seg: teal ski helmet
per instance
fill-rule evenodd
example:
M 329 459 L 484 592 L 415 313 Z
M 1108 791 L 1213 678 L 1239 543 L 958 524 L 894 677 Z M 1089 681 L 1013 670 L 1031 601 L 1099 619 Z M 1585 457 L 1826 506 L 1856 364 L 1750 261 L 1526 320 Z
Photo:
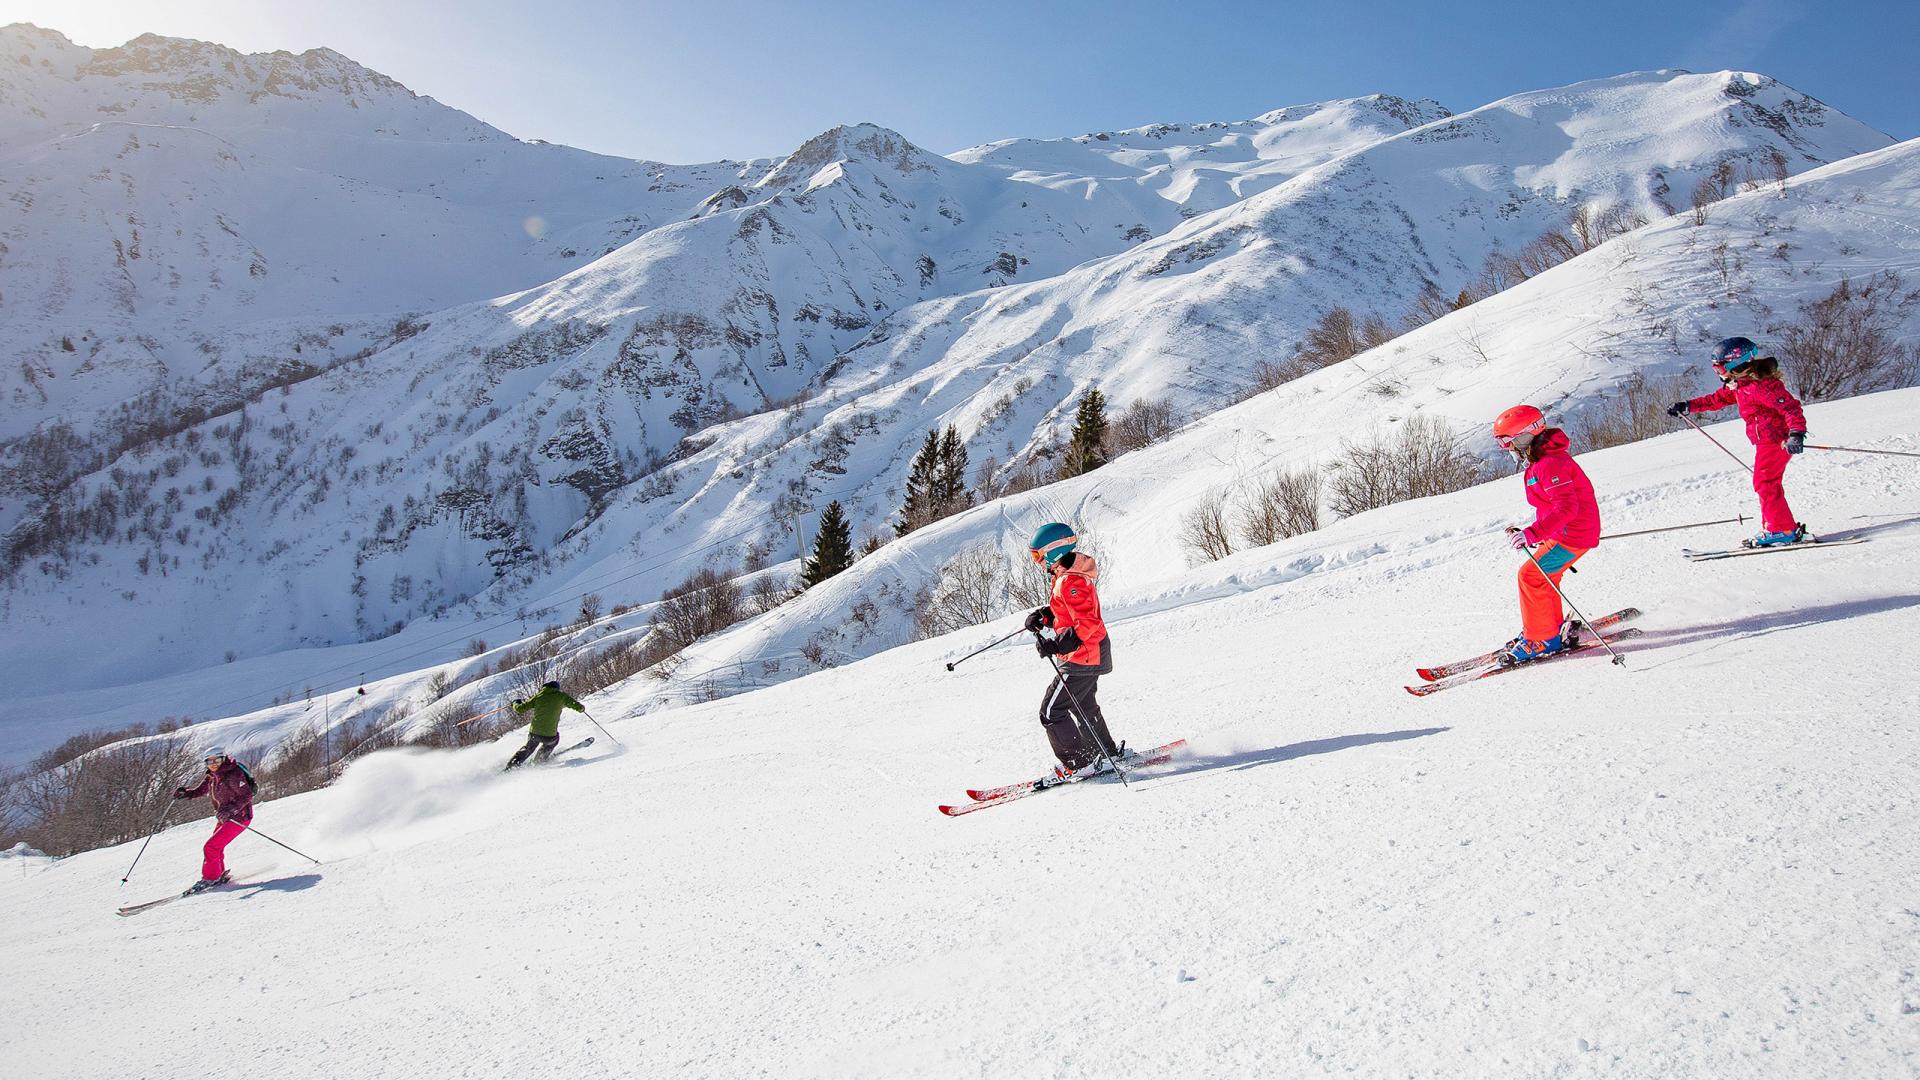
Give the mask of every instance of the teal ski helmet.
M 1053 565 L 1064 555 L 1073 551 L 1077 544 L 1077 537 L 1071 527 L 1063 523 L 1054 522 L 1043 525 L 1036 531 L 1029 546 L 1031 558 L 1038 564 Z

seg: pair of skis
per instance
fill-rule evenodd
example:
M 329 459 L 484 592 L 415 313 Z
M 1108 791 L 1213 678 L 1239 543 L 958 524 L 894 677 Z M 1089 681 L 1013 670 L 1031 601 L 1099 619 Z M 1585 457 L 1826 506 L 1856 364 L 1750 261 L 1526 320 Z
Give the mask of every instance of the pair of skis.
M 1842 539 L 1830 539 L 1808 538 L 1793 543 L 1717 550 L 1682 549 L 1683 556 L 1693 562 L 1708 561 L 1736 557 L 1765 554 L 1820 547 L 1835 547 L 1866 542 L 1865 536 Z
M 1056 788 L 1094 779 L 1110 778 L 1116 775 L 1110 768 L 1099 772 L 1070 774 L 1064 777 L 1054 773 L 1037 779 L 989 789 L 968 789 L 967 794 L 970 802 L 958 805 L 942 805 L 937 809 L 946 816 L 959 816 L 1026 798 Z M 1128 754 L 1123 759 L 1124 767 L 1130 770 L 1164 764 L 1186 747 L 1186 739 L 1179 739 L 1137 754 Z
M 1643 631 L 1634 627 L 1607 633 L 1611 628 L 1639 617 L 1642 613 L 1639 609 L 1630 607 L 1595 619 L 1589 624 L 1582 625 L 1580 638 L 1575 644 L 1541 659 L 1516 664 L 1503 662 L 1504 647 L 1468 659 L 1417 669 L 1417 673 L 1423 681 L 1420 685 L 1404 687 L 1411 694 L 1420 698 L 1446 689 L 1518 669 L 1532 667 L 1568 656 L 1601 648 L 1608 644 L 1640 635 Z
M 242 885 L 246 884 L 233 882 L 229 873 L 214 883 L 199 882 L 180 893 L 143 903 L 119 907 L 117 913 L 120 917 L 128 917 L 195 895 L 231 885 Z

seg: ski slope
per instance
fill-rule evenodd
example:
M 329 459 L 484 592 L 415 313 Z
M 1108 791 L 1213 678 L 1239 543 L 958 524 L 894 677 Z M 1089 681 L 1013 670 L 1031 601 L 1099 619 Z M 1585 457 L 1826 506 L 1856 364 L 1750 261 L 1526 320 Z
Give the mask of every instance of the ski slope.
M 1912 731 L 1920 608 L 1920 472 L 1911 458 L 1808 452 L 1788 472 L 1788 497 L 1816 531 L 1867 537 L 1860 546 L 1688 565 L 1677 550 L 1737 540 L 1732 526 L 1603 542 L 1566 586 L 1590 615 L 1634 603 L 1647 611 L 1624 668 L 1581 657 L 1416 700 L 1400 689 L 1415 665 L 1475 653 L 1513 634 L 1515 561 L 1498 528 L 1525 515 L 1518 479 L 1388 508 L 1171 577 L 1112 620 L 1117 667 L 1101 694 L 1116 734 L 1138 746 L 1186 735 L 1194 754 L 1130 786 L 1083 785 L 954 821 L 933 811 L 968 788 L 1036 775 L 1048 762 L 1034 713 L 1046 670 L 1017 644 L 945 672 L 943 664 L 1012 627 L 1009 619 L 719 702 L 635 716 L 639 679 L 587 702 L 625 746 L 538 771 L 499 777 L 509 742 L 452 753 L 385 751 L 356 763 L 337 787 L 262 806 L 258 826 L 327 862 L 318 869 L 246 835 L 228 853 L 245 885 L 121 921 L 112 909 L 191 881 L 205 825 L 163 832 L 123 888 L 132 845 L 0 872 L 0 1002 L 10 1077 L 370 1077 L 541 1075 L 730 1077 L 1120 1077 L 1201 1076 L 1911 1077 L 1920 1067 L 1920 849 L 1913 804 L 1920 764 Z M 1748 482 L 1707 441 L 1688 431 L 1583 457 L 1611 532 L 1753 512 Z M 1920 389 L 1810 407 L 1815 442 L 1920 452 Z

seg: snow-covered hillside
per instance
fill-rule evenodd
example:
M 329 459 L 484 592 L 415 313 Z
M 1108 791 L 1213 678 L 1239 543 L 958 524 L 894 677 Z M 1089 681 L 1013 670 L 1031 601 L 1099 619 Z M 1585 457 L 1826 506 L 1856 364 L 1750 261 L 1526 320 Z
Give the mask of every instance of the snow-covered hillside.
M 242 884 L 120 921 L 113 906 L 162 895 L 194 876 L 204 824 L 163 832 L 122 888 L 133 845 L 38 866 L 0 864 L 0 1005 L 11 1022 L 5 1060 L 19 1076 L 199 1077 L 233 1062 L 278 1076 L 415 1076 L 424 1060 L 455 1072 L 712 1077 L 1221 1076 L 1907 1077 L 1920 1065 L 1920 951 L 1912 884 L 1920 875 L 1912 797 L 1920 777 L 1904 675 L 1920 658 L 1920 475 L 1905 458 L 1806 454 L 1787 475 L 1801 516 L 1866 544 L 1700 565 L 1679 559 L 1681 544 L 1733 540 L 1732 529 L 1605 541 L 1566 584 L 1589 613 L 1636 603 L 1647 611 L 1623 669 L 1578 657 L 1416 701 L 1399 688 L 1415 664 L 1463 656 L 1512 634 L 1514 560 L 1497 531 L 1524 507 L 1516 479 L 1384 509 L 1142 587 L 1112 624 L 1119 667 L 1101 689 L 1115 732 L 1135 745 L 1186 735 L 1194 753 L 1129 788 L 1092 784 L 955 820 L 933 812 L 965 788 L 1032 776 L 1047 760 L 1034 712 L 1047 672 L 1023 645 L 984 655 L 949 675 L 941 665 L 1003 628 L 984 626 L 721 703 L 637 716 L 631 688 L 587 702 L 628 747 L 525 774 L 494 773 L 509 748 L 374 754 L 333 788 L 260 807 L 259 828 L 326 861 L 317 869 L 250 835 L 229 850 Z M 1733 514 L 1753 499 L 1746 480 L 1704 438 L 1685 432 L 1584 457 L 1610 531 Z M 1808 421 L 1824 442 L 1920 452 L 1920 389 L 1813 406 Z M 1209 477 L 1168 475 L 1167 486 L 1195 494 Z
M 90 435 L 132 410 L 138 421 L 230 408 L 277 382 L 297 380 L 390 339 L 399 318 L 526 288 L 580 266 L 661 222 L 685 218 L 715 189 L 767 168 L 765 161 L 669 166 L 520 141 L 328 50 L 248 55 L 213 44 L 147 35 L 114 50 L 78 47 L 56 32 L 16 23 L 0 36 L 0 293 L 7 301 L 0 321 L 16 360 L 0 371 L 1 441 L 56 419 Z
M 128 456 L 80 482 L 62 538 L 7 591 L 9 671 L 36 671 L 57 656 L 73 686 L 120 684 L 282 652 L 272 664 L 208 677 L 291 689 L 278 672 L 312 670 L 282 650 L 344 644 L 412 626 L 381 647 L 388 659 L 527 605 L 530 599 L 621 581 L 615 600 L 650 599 L 706 559 L 791 545 L 832 497 L 846 501 L 861 529 L 884 531 L 911 453 L 928 427 L 957 424 L 976 460 L 1031 455 L 1058 436 L 1064 411 L 1090 385 L 1119 402 L 1163 393 L 1193 412 L 1215 407 L 1334 302 L 1394 314 L 1428 281 L 1451 290 L 1496 246 L 1510 248 L 1563 221 L 1572 205 L 1624 203 L 1656 212 L 1662 183 L 1679 192 L 1723 160 L 1784 158 L 1793 170 L 1884 144 L 1885 137 L 1757 75 L 1633 74 L 1514 98 L 1394 135 L 1426 114 L 1351 102 L 1326 107 L 1331 128 L 1294 109 L 1263 119 L 1260 154 L 1292 179 L 1179 225 L 1182 207 L 1148 183 L 1065 180 L 1008 162 L 944 160 L 874 126 L 835 129 L 703 204 L 695 219 L 664 226 L 549 284 L 501 299 L 432 313 L 346 365 Z M 123 717 L 126 705 L 204 715 L 205 697 L 148 686 L 103 698 L 65 698 L 57 716 Z M 925 578 L 932 549 L 903 547 L 879 558 L 914 571 L 900 600 Z M 893 629 L 827 647 L 840 660 L 901 640 Z M 1593 309 L 1598 320 L 1632 325 L 1642 307 Z M 1348 434 L 1330 415 L 1315 453 Z M 784 630 L 768 660 L 799 655 Z M 1900 235 L 1874 232 L 1875 248 L 1899 252 Z M 319 665 L 359 672 L 353 658 Z

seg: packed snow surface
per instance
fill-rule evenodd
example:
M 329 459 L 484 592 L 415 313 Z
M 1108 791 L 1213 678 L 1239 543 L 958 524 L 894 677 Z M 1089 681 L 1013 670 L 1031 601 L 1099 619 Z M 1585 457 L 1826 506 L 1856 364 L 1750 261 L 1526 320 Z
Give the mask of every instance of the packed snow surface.
M 1118 666 L 1100 693 L 1116 734 L 1138 747 L 1185 735 L 1193 754 L 1131 784 L 1094 783 L 953 820 L 933 810 L 968 788 L 1036 776 L 1048 763 L 1034 711 L 1047 672 L 1017 643 L 946 673 L 943 663 L 1011 628 L 1010 619 L 720 702 L 633 716 L 634 687 L 586 703 L 620 740 L 540 771 L 498 776 L 508 742 L 456 752 L 386 751 L 356 763 L 337 787 L 261 806 L 258 826 L 325 861 L 316 868 L 253 836 L 229 849 L 242 885 L 119 920 L 112 909 L 191 882 L 205 824 L 163 832 L 124 888 L 133 845 L 0 871 L 8 1075 L 371 1077 L 553 1075 L 852 1077 L 1469 1076 L 1912 1077 L 1920 1067 L 1920 756 L 1913 733 L 1920 599 L 1920 474 L 1906 458 L 1809 450 L 1786 476 L 1795 511 L 1820 532 L 1869 542 L 1691 565 L 1677 550 L 1735 543 L 1732 525 L 1604 542 L 1565 583 L 1583 610 L 1646 609 L 1623 668 L 1588 654 L 1415 700 L 1400 689 L 1414 668 L 1498 645 L 1515 630 L 1514 564 L 1498 526 L 1526 517 L 1518 478 L 1377 511 L 1175 576 L 1112 620 Z M 1752 513 L 1747 477 L 1689 431 L 1583 457 L 1611 532 Z M 1920 390 L 1812 406 L 1814 442 L 1920 452 Z

